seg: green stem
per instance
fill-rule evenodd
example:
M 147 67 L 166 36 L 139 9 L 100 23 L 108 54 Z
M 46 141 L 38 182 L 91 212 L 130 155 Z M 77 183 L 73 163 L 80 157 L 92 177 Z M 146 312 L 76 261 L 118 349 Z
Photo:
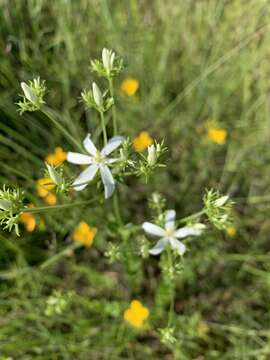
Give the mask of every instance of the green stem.
M 180 223 L 184 223 L 200 217 L 204 214 L 205 210 L 202 210 L 189 216 L 183 218 L 178 221 Z
M 67 256 L 70 252 L 82 246 L 82 244 L 73 242 L 72 244 L 53 256 L 43 262 L 43 263 L 36 267 L 32 267 L 28 266 L 18 269 L 14 269 L 10 271 L 6 271 L 0 272 L 0 278 L 8 280 L 13 279 L 19 276 L 26 274 L 31 271 L 35 271 L 36 269 L 43 270 L 47 269 L 50 266 L 55 263 L 63 257 Z
M 116 112 L 115 103 L 112 107 L 112 111 L 113 125 L 113 130 L 114 136 L 117 135 L 118 130 L 117 123 Z M 113 98 L 115 102 L 114 96 L 114 94 L 113 81 L 111 77 L 108 78 L 109 85 L 109 89 L 111 98 Z
M 51 257 L 47 260 L 42 263 L 39 267 L 40 270 L 43 270 L 47 268 L 51 265 L 53 264 L 63 257 L 67 256 L 70 252 L 82 246 L 82 244 L 73 242 L 74 243 L 64 249 L 58 253 Z
M 170 306 L 168 320 L 168 326 L 169 328 L 172 324 L 174 316 L 174 312 L 175 294 L 175 286 L 174 281 L 170 281 Z M 172 269 L 174 268 L 172 256 L 171 249 L 170 247 L 167 247 L 168 263 L 170 269 Z
M 103 111 L 99 111 L 100 115 L 102 128 L 103 133 L 104 147 L 107 143 L 107 135 L 105 121 L 104 115 Z
M 55 119 L 52 115 L 50 111 L 51 110 L 45 109 L 47 108 L 42 108 L 41 111 L 43 114 L 47 116 L 47 117 L 56 127 L 70 142 L 71 143 L 81 150 L 83 150 L 82 146 L 61 124 L 61 123 L 56 120 Z
M 117 192 L 116 191 L 113 197 L 113 203 L 115 214 L 119 224 L 120 225 L 121 225 L 122 227 L 123 223 L 122 219 L 119 205 L 119 201 Z
M 32 213 L 37 213 L 49 211 L 62 209 L 67 208 L 71 208 L 76 206 L 80 206 L 89 204 L 96 201 L 94 200 L 98 199 L 96 198 L 86 201 L 83 201 L 75 203 L 59 205 L 52 206 L 36 207 L 22 209 L 24 210 L 21 212 L 27 213 L 25 212 Z

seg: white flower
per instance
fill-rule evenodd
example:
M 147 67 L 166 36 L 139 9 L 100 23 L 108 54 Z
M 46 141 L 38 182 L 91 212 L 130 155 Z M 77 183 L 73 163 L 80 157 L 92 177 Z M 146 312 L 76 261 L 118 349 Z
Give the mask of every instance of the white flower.
M 184 254 L 186 250 L 186 246 L 182 242 L 178 240 L 184 238 L 188 236 L 196 236 L 200 235 L 205 227 L 205 225 L 201 224 L 196 224 L 189 227 L 185 227 L 178 229 L 175 228 L 175 210 L 167 210 L 165 217 L 165 229 L 164 229 L 157 225 L 148 222 L 144 222 L 142 226 L 145 232 L 151 235 L 153 235 L 161 238 L 153 248 L 149 250 L 149 253 L 153 255 L 158 255 L 164 250 L 168 243 L 172 246 L 173 249 L 177 250 L 180 255 Z
M 74 164 L 85 165 L 85 164 L 89 165 L 75 180 L 73 184 L 75 190 L 80 191 L 84 189 L 88 184 L 95 176 L 99 169 L 102 181 L 104 185 L 105 193 L 105 199 L 109 198 L 113 193 L 115 188 L 115 183 L 113 177 L 109 168 L 107 165 L 111 164 L 117 161 L 119 159 L 111 158 L 106 157 L 121 145 L 124 140 L 123 136 L 116 136 L 110 139 L 108 143 L 104 147 L 101 151 L 98 151 L 95 146 L 90 137 L 89 133 L 84 140 L 83 144 L 86 150 L 90 155 L 72 152 L 68 152 L 67 157 L 67 161 Z

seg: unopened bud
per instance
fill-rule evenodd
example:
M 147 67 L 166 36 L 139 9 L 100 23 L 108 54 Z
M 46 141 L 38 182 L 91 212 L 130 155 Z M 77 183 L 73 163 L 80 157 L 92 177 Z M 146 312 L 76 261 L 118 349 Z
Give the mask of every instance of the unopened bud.
M 230 197 L 226 195 L 224 196 L 223 196 L 214 201 L 215 206 L 220 207 L 224 205 L 227 201 L 229 198 Z
M 49 175 L 50 178 L 54 184 L 58 185 L 63 182 L 61 177 L 54 168 L 50 165 L 46 163 L 46 165 Z
M 35 93 L 33 91 L 30 86 L 29 86 L 24 82 L 22 82 L 21 85 L 21 87 L 27 100 L 28 100 L 32 103 L 36 103 L 37 101 L 37 97 Z
M 103 104 L 103 97 L 101 92 L 98 86 L 95 82 L 93 82 L 92 87 L 93 93 L 93 97 L 95 102 L 98 107 L 101 107 Z
M 154 145 L 150 145 L 152 146 L 148 146 L 148 155 L 147 160 L 149 165 L 152 166 L 156 163 L 157 158 L 156 149 Z

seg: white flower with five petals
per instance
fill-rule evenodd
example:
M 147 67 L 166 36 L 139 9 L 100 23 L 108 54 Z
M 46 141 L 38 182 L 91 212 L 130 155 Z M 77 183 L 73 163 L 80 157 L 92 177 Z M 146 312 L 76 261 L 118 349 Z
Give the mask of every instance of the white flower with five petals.
M 189 236 L 196 236 L 200 235 L 205 227 L 205 225 L 201 224 L 196 224 L 192 226 L 188 226 L 177 229 L 175 227 L 175 210 L 167 210 L 165 216 L 165 229 L 157 225 L 148 222 L 144 222 L 142 226 L 145 232 L 151 235 L 153 235 L 161 238 L 153 248 L 149 250 L 149 253 L 153 255 L 159 255 L 165 248 L 169 243 L 173 249 L 174 249 L 182 256 L 186 251 L 186 246 L 180 241 L 177 239 L 182 239 Z
M 73 186 L 76 191 L 80 191 L 84 189 L 88 184 L 92 180 L 93 180 L 97 172 L 100 171 L 101 178 L 104 186 L 105 192 L 105 199 L 109 198 L 113 193 L 115 188 L 115 183 L 111 172 L 108 166 L 109 165 L 119 160 L 115 158 L 108 158 L 108 155 L 112 153 L 115 150 L 123 143 L 124 139 L 122 136 L 116 136 L 110 139 L 100 152 L 98 151 L 91 139 L 90 133 L 84 138 L 83 145 L 89 155 L 73 152 L 67 152 L 67 161 L 74 164 L 85 165 L 89 165 L 75 180 L 73 183 Z

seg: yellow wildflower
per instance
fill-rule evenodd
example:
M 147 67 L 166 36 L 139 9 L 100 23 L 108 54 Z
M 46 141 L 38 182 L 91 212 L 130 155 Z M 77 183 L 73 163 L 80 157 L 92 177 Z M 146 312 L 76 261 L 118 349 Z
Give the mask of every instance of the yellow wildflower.
M 49 193 L 45 198 L 44 196 L 44 201 L 49 205 L 55 205 L 57 202 L 57 198 L 55 194 L 51 193 Z
M 53 184 L 51 179 L 47 177 L 44 178 L 41 178 L 37 180 L 37 192 L 40 197 L 48 204 L 51 205 L 55 205 L 57 201 L 56 195 L 50 192 L 53 190 L 55 186 L 55 184 Z
M 63 150 L 61 147 L 56 147 L 54 151 L 54 153 L 50 154 L 46 157 L 46 161 L 49 165 L 56 166 L 61 165 L 66 159 L 67 155 Z
M 228 227 L 227 230 L 227 234 L 232 237 L 235 236 L 237 231 L 235 226 L 232 225 Z
M 137 137 L 133 139 L 133 145 L 136 151 L 139 152 L 143 152 L 146 148 L 147 150 L 148 146 L 152 145 L 154 141 L 153 142 L 153 138 L 149 135 L 149 133 L 145 131 L 142 131 Z
M 85 246 L 89 247 L 92 245 L 93 241 L 94 238 L 97 232 L 97 228 L 93 227 L 89 227 L 89 225 L 88 224 L 84 222 L 80 222 L 78 226 L 76 228 L 73 234 L 73 240 L 81 243 Z
M 35 218 L 32 213 L 31 213 L 24 212 L 20 215 L 19 220 L 24 226 L 27 232 L 32 232 L 34 231 L 36 226 L 36 222 Z M 34 207 L 34 205 L 32 204 L 30 204 L 29 207 Z
M 209 140 L 220 145 L 223 145 L 226 141 L 227 136 L 227 132 L 225 129 L 216 127 L 211 127 L 208 129 L 208 133 L 207 135 Z
M 134 96 L 137 91 L 139 87 L 139 83 L 138 80 L 132 78 L 128 78 L 124 80 L 123 81 L 121 84 L 121 91 L 125 94 L 129 96 Z
M 133 300 L 131 303 L 129 308 L 125 310 L 123 317 L 128 322 L 133 326 L 137 328 L 141 328 L 142 327 L 144 322 L 149 316 L 149 310 L 141 304 L 141 302 L 137 300 Z

